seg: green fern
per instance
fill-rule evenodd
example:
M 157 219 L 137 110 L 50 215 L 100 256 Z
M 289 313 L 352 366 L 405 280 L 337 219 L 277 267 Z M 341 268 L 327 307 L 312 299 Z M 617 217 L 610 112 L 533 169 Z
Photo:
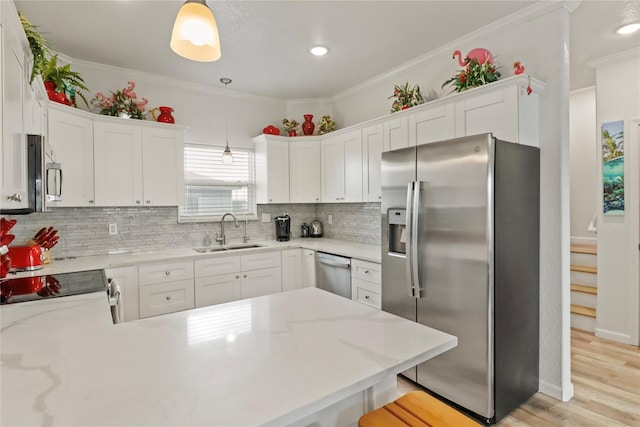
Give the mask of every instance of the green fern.
M 68 99 L 72 100 L 73 106 L 77 108 L 75 97 L 77 94 L 89 108 L 89 104 L 82 90 L 89 91 L 80 73 L 71 70 L 70 63 L 63 66 L 57 66 L 58 55 L 54 54 L 44 65 L 41 71 L 42 76 L 44 81 L 52 81 L 56 86 L 56 92 L 64 92 Z
M 31 71 L 30 83 L 32 83 L 36 75 L 40 74 L 47 61 L 47 57 L 52 56 L 52 50 L 48 40 L 38 31 L 37 26 L 33 25 L 21 12 L 18 12 L 19 17 L 32 52 L 34 60 L 33 67 Z

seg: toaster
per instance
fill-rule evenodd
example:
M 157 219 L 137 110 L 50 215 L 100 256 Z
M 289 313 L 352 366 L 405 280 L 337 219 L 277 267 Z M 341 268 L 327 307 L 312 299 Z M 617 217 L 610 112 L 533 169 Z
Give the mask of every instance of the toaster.
M 9 247 L 9 252 L 8 254 L 11 260 L 11 269 L 17 271 L 29 271 L 41 269 L 43 267 L 44 255 L 43 247 L 36 245 L 32 245 L 30 246 L 15 246 Z

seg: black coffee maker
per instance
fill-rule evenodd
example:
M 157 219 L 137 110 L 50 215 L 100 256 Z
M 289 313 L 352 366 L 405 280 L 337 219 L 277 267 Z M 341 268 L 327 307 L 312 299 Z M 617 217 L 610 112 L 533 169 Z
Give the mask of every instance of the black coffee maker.
M 285 215 L 275 217 L 275 221 L 276 241 L 290 241 L 290 228 L 291 220 L 290 216 L 285 214 Z

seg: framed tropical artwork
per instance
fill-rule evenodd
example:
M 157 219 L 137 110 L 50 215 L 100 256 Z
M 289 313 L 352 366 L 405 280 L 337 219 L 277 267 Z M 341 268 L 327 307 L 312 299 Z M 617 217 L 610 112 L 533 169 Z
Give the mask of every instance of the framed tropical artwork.
M 602 154 L 603 194 L 603 211 L 604 215 L 624 215 L 624 120 L 603 123 L 601 131 L 602 135 Z

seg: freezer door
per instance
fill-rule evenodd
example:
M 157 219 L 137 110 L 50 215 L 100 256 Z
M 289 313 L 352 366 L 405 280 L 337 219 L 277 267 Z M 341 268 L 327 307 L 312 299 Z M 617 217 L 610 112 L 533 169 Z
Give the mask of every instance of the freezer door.
M 488 134 L 419 146 L 417 152 L 417 180 L 423 181 L 419 225 L 420 252 L 419 268 L 425 296 L 417 300 L 417 322 L 459 337 L 457 347 L 418 366 L 417 371 L 417 382 L 434 392 L 488 419 L 493 416 L 493 341 L 491 320 L 492 306 L 492 205 L 492 178 L 493 138 Z
M 416 149 L 414 147 L 382 153 L 382 170 L 381 181 L 382 185 L 381 220 L 382 240 L 381 244 L 382 276 L 382 310 L 392 313 L 416 322 L 416 299 L 410 296 L 406 262 L 406 244 L 407 240 L 406 229 L 407 188 L 409 183 L 415 181 L 416 173 Z M 416 380 L 415 367 L 403 373 L 412 380 Z

